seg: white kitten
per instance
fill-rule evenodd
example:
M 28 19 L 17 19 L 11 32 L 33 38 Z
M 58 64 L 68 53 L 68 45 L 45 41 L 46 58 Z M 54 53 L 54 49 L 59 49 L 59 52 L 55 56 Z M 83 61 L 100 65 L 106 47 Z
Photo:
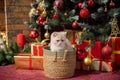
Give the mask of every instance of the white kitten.
M 51 51 L 58 51 L 65 50 L 72 49 L 72 44 L 70 42 L 66 37 L 67 32 L 53 32 L 51 35 L 50 47 Z

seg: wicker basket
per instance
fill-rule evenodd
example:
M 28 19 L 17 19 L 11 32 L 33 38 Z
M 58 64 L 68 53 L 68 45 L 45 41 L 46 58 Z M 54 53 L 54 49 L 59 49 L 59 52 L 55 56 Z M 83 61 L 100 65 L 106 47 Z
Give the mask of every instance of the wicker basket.
M 68 78 L 73 76 L 75 71 L 76 63 L 76 54 L 74 49 L 72 50 L 57 52 L 51 52 L 49 48 L 50 47 L 45 47 L 44 50 L 44 56 L 43 54 L 44 57 L 43 64 L 45 76 L 51 78 Z

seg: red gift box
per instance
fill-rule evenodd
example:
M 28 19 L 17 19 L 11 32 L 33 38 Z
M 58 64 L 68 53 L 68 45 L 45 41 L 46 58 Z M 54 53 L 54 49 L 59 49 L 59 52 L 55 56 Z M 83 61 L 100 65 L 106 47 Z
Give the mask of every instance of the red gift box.
M 120 67 L 120 37 L 111 37 L 111 38 L 108 43 L 110 47 L 111 45 L 112 49 L 112 57 L 111 55 L 112 59 L 113 65 L 116 66 Z
M 101 53 L 102 47 L 102 43 L 100 41 L 96 41 L 95 43 L 91 48 L 89 52 L 89 53 L 93 58 L 97 58 L 102 59 Z M 80 48 L 81 50 L 85 50 L 85 49 L 90 43 L 90 41 L 86 40 L 81 44 L 77 45 L 77 49 Z M 78 54 L 77 56 L 79 56 Z
M 41 44 L 33 43 L 31 45 L 31 52 L 33 56 L 43 56 L 43 47 L 45 47 Z

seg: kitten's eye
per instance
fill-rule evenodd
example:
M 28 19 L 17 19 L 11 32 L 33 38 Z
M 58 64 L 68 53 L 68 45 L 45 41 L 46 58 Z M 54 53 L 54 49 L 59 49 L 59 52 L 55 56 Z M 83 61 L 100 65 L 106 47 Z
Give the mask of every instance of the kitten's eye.
M 60 40 L 63 42 L 65 40 Z
M 59 40 L 56 41 L 59 42 Z

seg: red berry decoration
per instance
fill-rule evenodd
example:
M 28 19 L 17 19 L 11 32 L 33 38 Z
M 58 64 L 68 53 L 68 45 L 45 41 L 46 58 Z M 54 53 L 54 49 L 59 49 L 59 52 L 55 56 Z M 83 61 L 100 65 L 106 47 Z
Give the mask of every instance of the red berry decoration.
M 74 28 L 78 28 L 79 25 L 78 25 L 77 21 L 74 21 L 72 24 L 73 29 Z
M 83 3 L 84 2 L 79 2 L 77 6 L 80 8 L 82 7 Z
M 106 45 L 106 46 L 102 48 L 102 56 L 107 57 L 111 55 L 112 53 L 112 48 L 108 45 Z
M 82 50 L 77 50 L 77 60 L 82 60 L 87 56 L 87 52 L 81 49 Z
M 58 9 L 62 9 L 63 7 L 63 1 L 61 0 L 55 0 L 54 2 L 54 6 L 58 8 Z
M 94 5 L 94 1 L 93 0 L 89 0 L 88 2 L 88 6 L 90 6 L 90 7 Z
M 39 11 L 40 11 L 40 7 L 39 6 L 35 9 Z
M 56 12 L 53 16 L 54 19 L 58 19 L 59 16 Z
M 115 4 L 112 0 L 109 5 L 109 7 L 114 7 L 115 5 Z
M 37 20 L 38 25 L 39 24 L 43 24 L 45 20 L 46 19 L 42 16 L 39 16 Z
M 84 9 L 81 9 L 79 14 L 81 18 L 85 18 L 84 19 L 88 17 L 90 13 L 88 9 L 86 8 L 82 8 Z
M 31 30 L 29 36 L 34 39 L 37 38 L 38 38 L 39 34 L 36 30 L 32 30 L 32 32 Z

